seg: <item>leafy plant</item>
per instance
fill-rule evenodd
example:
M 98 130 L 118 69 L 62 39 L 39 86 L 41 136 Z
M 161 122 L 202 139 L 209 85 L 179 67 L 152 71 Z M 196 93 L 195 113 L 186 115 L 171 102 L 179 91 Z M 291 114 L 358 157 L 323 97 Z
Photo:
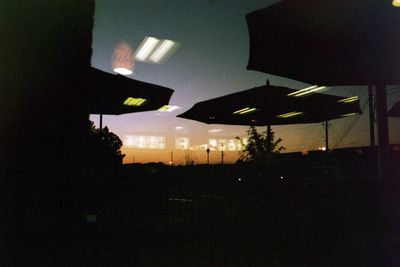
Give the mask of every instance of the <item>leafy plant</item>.
M 259 133 L 255 126 L 250 126 L 247 132 L 247 142 L 244 142 L 244 140 L 238 137 L 235 137 L 242 143 L 243 150 L 239 151 L 239 161 L 266 161 L 271 153 L 279 153 L 285 149 L 284 147 L 279 145 L 282 141 L 281 137 L 275 140 L 275 136 L 273 132 L 269 126 L 266 131 Z

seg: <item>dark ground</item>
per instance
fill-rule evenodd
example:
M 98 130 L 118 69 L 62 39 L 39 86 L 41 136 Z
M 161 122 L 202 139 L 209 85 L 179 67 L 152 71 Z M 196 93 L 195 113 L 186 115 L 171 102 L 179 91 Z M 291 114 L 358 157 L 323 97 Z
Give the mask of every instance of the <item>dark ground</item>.
M 66 218 L 41 225 L 33 225 L 26 228 L 30 230 L 21 236 L 11 236 L 15 245 L 13 250 L 3 252 L 3 266 L 275 266 L 400 266 L 400 229 L 399 186 L 398 182 L 348 177 L 346 173 L 324 167 L 313 167 L 300 175 L 293 175 L 299 168 L 286 163 L 285 168 L 277 166 L 270 166 L 262 171 L 250 165 L 194 166 L 170 167 L 158 164 L 125 166 L 118 180 L 113 181 L 112 193 L 116 196 L 115 201 L 104 205 L 107 192 L 97 190 L 98 207 L 93 206 L 86 214 L 96 214 L 96 221 L 87 222 L 83 216 L 76 220 Z M 18 265 L 7 264 L 18 261 Z

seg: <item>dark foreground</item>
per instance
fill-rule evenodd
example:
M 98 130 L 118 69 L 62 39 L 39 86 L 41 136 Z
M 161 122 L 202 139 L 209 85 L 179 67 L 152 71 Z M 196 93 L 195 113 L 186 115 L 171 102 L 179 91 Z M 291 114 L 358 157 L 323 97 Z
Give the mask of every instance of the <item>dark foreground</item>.
M 373 180 L 350 179 L 346 177 L 330 177 L 317 173 L 307 179 L 292 178 L 280 175 L 285 171 L 271 173 L 266 177 L 243 167 L 232 166 L 223 168 L 207 166 L 174 168 L 151 166 L 145 168 L 132 166 L 123 173 L 121 195 L 114 203 L 76 219 L 67 218 L 36 225 L 26 225 L 24 233 L 5 232 L 6 240 L 13 245 L 2 251 L 2 266 L 304 266 L 400 266 L 399 254 L 400 226 L 398 184 Z

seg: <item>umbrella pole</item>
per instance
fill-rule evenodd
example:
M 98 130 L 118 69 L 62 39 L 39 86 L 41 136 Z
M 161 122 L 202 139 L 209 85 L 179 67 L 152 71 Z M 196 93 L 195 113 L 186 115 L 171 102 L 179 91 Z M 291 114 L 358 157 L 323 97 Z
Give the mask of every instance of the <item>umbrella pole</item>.
M 329 130 L 328 132 L 329 125 L 329 121 L 325 121 L 325 145 L 326 151 L 329 151 Z
M 388 130 L 387 107 L 387 99 L 386 88 L 384 84 L 379 84 L 375 87 L 376 107 L 377 122 L 378 144 L 377 154 L 378 158 L 378 179 L 381 181 L 388 178 L 387 175 L 389 175 L 388 169 L 389 151 L 389 139 Z

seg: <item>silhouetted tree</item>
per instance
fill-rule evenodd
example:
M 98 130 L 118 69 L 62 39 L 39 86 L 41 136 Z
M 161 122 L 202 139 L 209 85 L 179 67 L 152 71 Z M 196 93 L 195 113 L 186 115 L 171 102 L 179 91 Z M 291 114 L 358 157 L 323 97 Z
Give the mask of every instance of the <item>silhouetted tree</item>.
M 275 140 L 275 136 L 273 131 L 268 127 L 266 131 L 259 133 L 255 126 L 250 126 L 247 132 L 248 138 L 245 144 L 242 138 L 236 137 L 241 143 L 243 147 L 243 150 L 239 151 L 239 161 L 264 161 L 273 153 L 279 153 L 286 148 L 282 146 L 278 146 L 282 141 L 281 137 Z
M 91 131 L 95 140 L 96 146 L 97 146 L 96 150 L 100 150 L 104 155 L 104 156 L 108 158 L 112 158 L 119 162 L 122 162 L 122 160 L 125 156 L 126 155 L 121 152 L 122 143 L 121 139 L 115 134 L 114 133 L 109 131 L 108 127 L 104 127 L 103 129 L 95 128 L 93 122 L 90 122 Z

